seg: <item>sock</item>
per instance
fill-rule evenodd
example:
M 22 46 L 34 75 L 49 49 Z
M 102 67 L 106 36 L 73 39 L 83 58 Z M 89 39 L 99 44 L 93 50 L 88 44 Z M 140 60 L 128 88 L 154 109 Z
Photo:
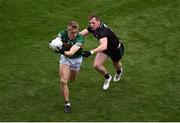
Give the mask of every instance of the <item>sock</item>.
M 110 77 L 108 73 L 104 76 L 106 78 L 104 79 L 109 79 L 109 77 Z
M 65 104 L 66 105 L 70 106 L 70 102 L 68 101 L 66 101 Z
M 115 72 L 117 72 L 117 74 L 119 74 L 121 73 L 121 70 L 119 70 Z

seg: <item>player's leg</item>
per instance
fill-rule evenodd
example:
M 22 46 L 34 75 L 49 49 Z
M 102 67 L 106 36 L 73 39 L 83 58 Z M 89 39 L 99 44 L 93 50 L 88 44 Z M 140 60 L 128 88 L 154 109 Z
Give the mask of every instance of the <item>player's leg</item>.
M 71 72 L 70 77 L 70 81 L 75 81 L 76 77 L 79 73 L 82 61 L 83 61 L 83 59 L 81 56 L 80 58 L 72 59 L 70 60 L 71 66 Z
M 104 63 L 108 58 L 108 56 L 102 52 L 101 52 L 97 53 L 97 54 L 95 58 L 94 63 L 93 65 L 96 70 L 104 76 L 108 73 L 105 67 L 104 68 Z
M 122 43 L 121 44 L 121 45 L 118 49 L 114 50 L 111 54 L 111 58 L 113 62 L 113 66 L 115 67 L 116 71 L 115 75 L 113 79 L 113 81 L 117 82 L 118 81 L 121 79 L 123 68 L 122 70 L 122 65 L 121 61 L 124 51 L 124 47 Z
M 76 76 L 78 73 L 78 72 L 80 69 L 81 64 L 83 59 L 82 57 L 74 59 L 69 58 L 64 56 L 61 56 L 60 64 L 61 62 L 60 69 L 60 76 L 62 76 L 61 79 L 61 85 L 62 93 L 64 97 L 65 104 L 64 111 L 66 112 L 70 112 L 71 110 L 71 105 L 69 101 L 69 91 L 67 82 L 72 81 L 70 80 L 75 80 Z
M 71 81 L 75 81 L 76 77 L 77 76 L 79 72 L 77 71 L 71 70 L 70 79 L 69 80 Z
M 104 66 L 104 62 L 108 59 L 108 55 L 104 54 L 106 53 L 101 52 L 97 53 L 97 54 L 94 61 L 94 65 L 93 65 L 95 69 L 105 77 L 105 79 L 103 87 L 104 90 L 108 89 L 109 87 L 110 82 L 112 78 L 110 74 L 109 74 Z
M 116 71 L 120 71 L 122 67 L 122 65 L 121 61 L 115 62 L 113 60 L 113 66 L 115 67 Z
M 67 101 L 69 101 L 69 92 L 68 85 L 68 81 L 70 77 L 70 67 L 68 65 L 64 64 L 60 64 L 59 70 L 60 76 L 60 83 L 61 89 L 64 99 L 65 103 Z
M 69 96 L 69 92 L 68 83 L 70 76 L 71 73 L 69 72 L 71 71 L 69 66 L 65 64 L 60 64 L 59 70 L 60 78 L 60 87 L 62 94 L 64 98 L 65 106 L 64 111 L 66 112 L 70 112 L 70 107 Z
M 121 79 L 123 68 L 122 70 L 122 65 L 121 61 L 117 62 L 113 62 L 113 66 L 115 67 L 116 71 L 115 75 L 113 79 L 114 82 L 116 82 L 120 80 Z

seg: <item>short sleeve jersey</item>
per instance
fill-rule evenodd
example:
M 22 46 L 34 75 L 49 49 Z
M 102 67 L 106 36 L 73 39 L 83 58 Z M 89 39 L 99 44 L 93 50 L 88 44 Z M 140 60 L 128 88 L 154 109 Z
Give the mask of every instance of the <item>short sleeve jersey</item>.
M 59 37 L 61 38 L 63 43 L 63 47 L 65 48 L 65 51 L 69 51 L 72 46 L 75 45 L 79 46 L 81 48 L 70 58 L 75 58 L 83 56 L 82 55 L 83 47 L 82 49 L 84 42 L 84 37 L 82 35 L 78 34 L 74 40 L 70 40 L 68 36 L 68 32 L 67 31 L 63 31 L 59 33 L 58 36 Z
M 118 37 L 113 33 L 115 32 L 112 32 L 110 28 L 109 28 L 103 23 L 102 23 L 99 25 L 101 26 L 96 29 L 97 30 L 92 30 L 90 26 L 86 29 L 94 36 L 94 37 L 98 39 L 98 40 L 102 38 L 107 37 L 108 43 L 107 50 L 111 50 L 116 49 L 119 45 L 119 41 Z

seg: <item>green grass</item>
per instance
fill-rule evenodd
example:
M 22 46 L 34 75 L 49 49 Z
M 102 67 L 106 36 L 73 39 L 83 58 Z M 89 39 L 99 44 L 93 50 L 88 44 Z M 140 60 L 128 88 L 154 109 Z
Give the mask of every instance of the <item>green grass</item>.
M 58 0 L 0 0 L 0 121 L 180 121 L 180 75 L 180 63 L 180 45 L 179 41 L 180 37 L 180 0 L 128 0 L 97 0 L 99 1 L 69 0 L 64 1 Z M 93 11 L 99 14 L 104 22 L 113 29 L 116 34 L 122 38 L 125 45 L 125 53 L 123 59 L 124 71 L 122 80 L 117 83 L 111 83 L 111 87 L 106 91 L 102 91 L 103 77 L 92 68 L 93 64 L 94 56 L 84 59 L 79 76 L 75 82 L 69 83 L 70 89 L 70 94 L 73 110 L 71 114 L 64 114 L 63 110 L 63 99 L 59 91 L 58 64 L 59 58 L 59 54 L 53 54 L 47 47 L 48 42 L 54 38 L 59 31 L 66 29 L 67 22 L 71 20 L 77 21 L 80 25 L 82 29 L 88 26 L 87 16 Z M 97 40 L 91 36 L 86 37 L 85 49 L 92 49 L 98 45 Z M 105 65 L 113 76 L 114 72 L 110 59 Z

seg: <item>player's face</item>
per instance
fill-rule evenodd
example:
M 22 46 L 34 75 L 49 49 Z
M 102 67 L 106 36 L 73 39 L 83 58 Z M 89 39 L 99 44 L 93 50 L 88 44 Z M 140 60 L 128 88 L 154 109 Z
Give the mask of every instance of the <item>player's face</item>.
M 100 25 L 100 21 L 96 20 L 96 18 L 91 18 L 93 19 L 89 20 L 89 24 L 92 30 L 96 30 Z
M 78 30 L 74 29 L 70 29 L 69 31 L 68 29 L 68 36 L 70 40 L 74 40 L 76 37 L 78 33 Z

